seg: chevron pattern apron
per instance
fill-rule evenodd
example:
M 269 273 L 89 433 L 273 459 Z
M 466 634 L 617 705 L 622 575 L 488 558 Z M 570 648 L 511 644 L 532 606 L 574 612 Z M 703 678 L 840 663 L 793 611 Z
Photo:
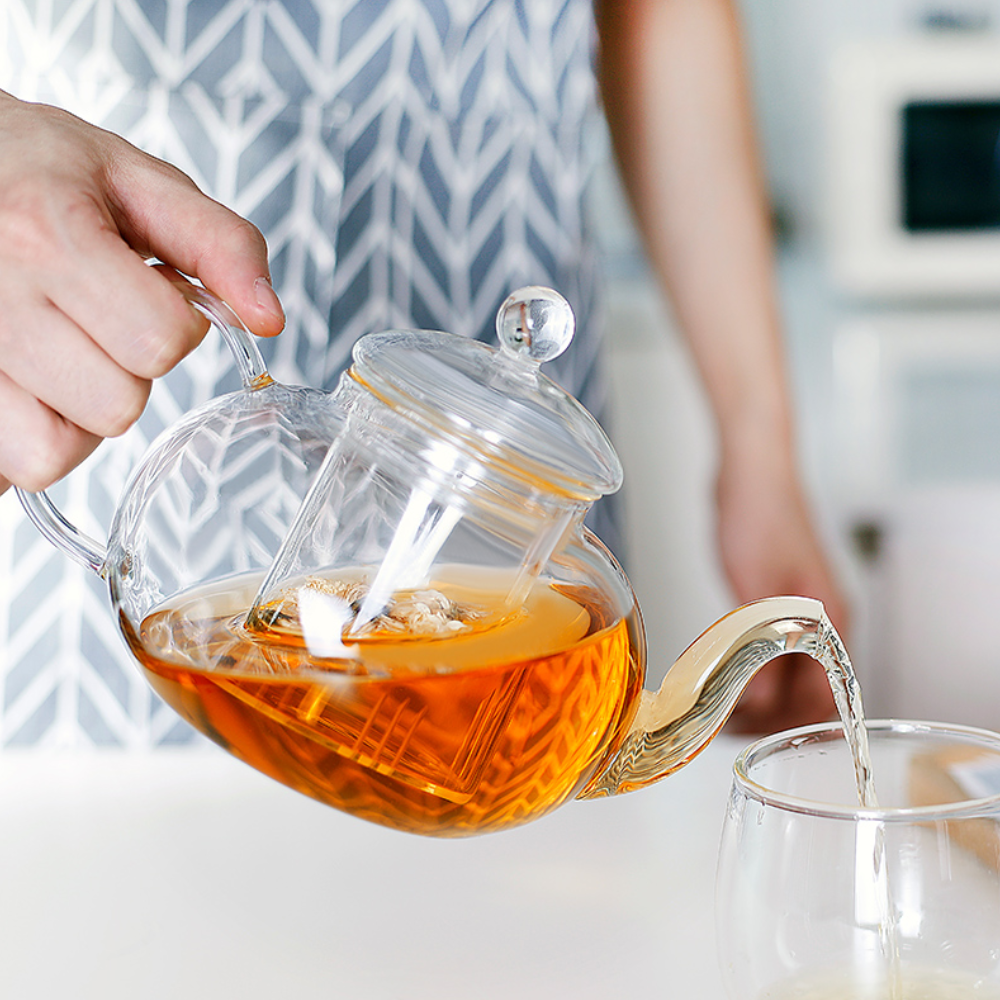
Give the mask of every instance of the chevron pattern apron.
M 510 291 L 524 284 L 548 283 L 568 297 L 580 322 L 576 342 L 549 372 L 599 415 L 605 400 L 594 323 L 597 274 L 584 226 L 583 195 L 590 173 L 588 134 L 595 119 L 590 0 L 5 0 L 0 7 L 0 87 L 24 99 L 56 104 L 119 134 L 187 172 L 203 190 L 256 223 L 269 242 L 274 282 L 289 318 L 281 337 L 261 344 L 273 376 L 285 382 L 333 387 L 359 335 L 396 326 L 441 329 L 492 341 L 495 309 Z M 71 564 L 34 533 L 11 494 L 0 499 L 0 744 L 149 746 L 191 740 L 191 731 L 150 693 L 117 634 L 103 582 Z M 103 539 L 126 477 L 154 436 L 188 409 L 238 384 L 227 351 L 211 335 L 186 363 L 157 383 L 141 423 L 124 438 L 106 444 L 51 494 L 81 529 Z

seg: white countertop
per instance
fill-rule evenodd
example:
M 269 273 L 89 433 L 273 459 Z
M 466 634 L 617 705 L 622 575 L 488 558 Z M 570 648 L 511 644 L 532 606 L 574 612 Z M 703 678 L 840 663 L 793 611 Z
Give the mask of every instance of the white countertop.
M 186 998 L 393 1000 L 538 1000 L 643 997 L 723 999 L 715 952 L 713 895 L 716 854 L 728 794 L 730 765 L 742 742 L 722 736 L 686 769 L 652 788 L 611 800 L 570 803 L 551 816 L 519 830 L 467 840 L 441 841 L 392 832 L 338 813 L 280 786 L 210 746 L 150 753 L 7 751 L 0 755 L 0 996 L 14 1000 L 153 1000 Z

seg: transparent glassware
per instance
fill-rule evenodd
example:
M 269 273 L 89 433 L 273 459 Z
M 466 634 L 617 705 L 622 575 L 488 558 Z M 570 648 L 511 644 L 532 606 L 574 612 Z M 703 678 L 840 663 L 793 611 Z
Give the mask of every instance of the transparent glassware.
M 172 595 L 212 582 L 264 571 L 270 564 L 335 436 L 342 430 L 342 418 L 329 394 L 313 388 L 283 385 L 270 377 L 252 336 L 229 307 L 202 287 L 178 280 L 173 283 L 196 309 L 203 313 L 231 350 L 242 385 L 240 389 L 216 398 L 190 412 L 158 436 L 132 474 L 121 497 L 106 542 L 86 536 L 62 515 L 45 493 L 17 492 L 29 517 L 44 536 L 73 559 L 107 580 L 116 615 L 125 634 L 137 632 L 145 615 Z
M 231 753 L 288 786 L 359 817 L 411 832 L 451 837 L 500 830 L 538 818 L 572 798 L 600 797 L 641 788 L 685 765 L 716 735 L 754 673 L 775 656 L 803 651 L 828 664 L 841 662 L 839 642 L 818 601 L 799 597 L 769 598 L 737 610 L 710 627 L 678 660 L 657 692 L 645 689 L 646 647 L 641 615 L 631 584 L 609 550 L 583 524 L 595 499 L 618 488 L 623 474 L 613 447 L 593 416 L 540 369 L 572 339 L 574 320 L 568 304 L 551 289 L 529 287 L 511 295 L 497 315 L 498 348 L 440 331 L 385 331 L 358 340 L 350 367 L 333 393 L 279 385 L 269 376 L 250 336 L 229 308 L 202 289 L 182 284 L 183 294 L 216 325 L 238 363 L 244 387 L 189 414 L 155 441 L 126 486 L 104 543 L 81 535 L 42 494 L 20 494 L 31 519 L 52 542 L 106 580 L 120 631 L 151 685 L 183 718 Z
M 745 750 L 737 759 L 721 846 L 717 886 L 717 932 L 722 973 L 732 1000 L 931 1000 L 1000 998 L 1000 735 L 939 724 L 890 721 L 867 724 L 878 808 L 859 808 L 851 755 L 839 725 L 815 726 L 768 737 Z
M 250 618 L 251 625 L 295 631 L 311 647 L 326 642 L 320 617 L 301 613 L 299 597 L 318 578 L 355 579 L 358 597 L 345 630 L 347 640 L 375 632 L 397 595 L 432 587 L 441 576 L 467 579 L 488 569 L 499 599 L 476 611 L 490 617 L 506 615 L 520 607 L 553 556 L 597 498 L 618 489 L 623 478 L 619 459 L 601 427 L 580 404 L 540 370 L 543 364 L 568 348 L 576 325 L 568 302 L 549 288 L 527 287 L 509 297 L 496 318 L 500 350 L 472 339 L 430 331 L 396 330 L 365 336 L 355 345 L 352 366 L 333 393 L 346 426 L 332 446 L 295 521 L 260 588 Z

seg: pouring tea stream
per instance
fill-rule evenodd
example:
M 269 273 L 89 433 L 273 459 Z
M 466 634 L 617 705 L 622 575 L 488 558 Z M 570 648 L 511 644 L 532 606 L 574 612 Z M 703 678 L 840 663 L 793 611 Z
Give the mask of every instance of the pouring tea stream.
M 622 568 L 582 522 L 593 501 L 621 486 L 622 465 L 595 418 L 540 369 L 571 343 L 574 317 L 565 299 L 549 289 L 529 287 L 509 297 L 497 316 L 500 350 L 453 334 L 396 330 L 362 337 L 334 394 L 280 385 L 271 379 L 250 336 L 229 308 L 199 287 L 183 291 L 220 331 L 236 357 L 243 387 L 189 414 L 152 444 L 123 493 L 105 545 L 78 532 L 43 494 L 19 494 L 31 519 L 54 544 L 106 580 L 121 632 L 154 689 L 187 721 L 230 752 L 290 787 L 363 818 L 415 833 L 452 836 L 499 830 L 537 818 L 572 798 L 596 797 L 641 788 L 685 765 L 717 734 L 753 675 L 777 655 L 805 651 L 828 669 L 843 714 L 854 693 L 855 680 L 837 635 L 818 601 L 800 597 L 768 598 L 738 609 L 712 626 L 683 653 L 656 692 L 645 690 L 645 639 L 638 603 Z M 850 740 L 864 740 L 864 725 L 845 727 Z

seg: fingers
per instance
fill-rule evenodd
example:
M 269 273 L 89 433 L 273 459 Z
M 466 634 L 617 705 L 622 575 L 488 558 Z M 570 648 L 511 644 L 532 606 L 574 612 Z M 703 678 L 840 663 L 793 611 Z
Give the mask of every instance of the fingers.
M 165 277 L 147 265 L 114 234 L 102 229 L 94 229 L 74 240 L 90 262 L 85 272 L 74 262 L 48 267 L 49 280 L 45 281 L 46 299 L 124 372 L 140 379 L 153 379 L 166 374 L 201 342 L 210 326 L 204 316 L 194 309 Z M 97 355 L 91 350 L 88 358 L 96 363 Z M 82 350 L 86 347 L 81 340 L 77 346 Z M 73 414 L 66 412 L 68 418 L 75 419 Z
M 201 338 L 206 324 L 170 285 L 123 246 L 116 262 L 108 259 L 111 234 L 97 202 L 58 178 L 44 184 L 28 185 L 21 176 L 8 185 L 0 201 L 0 300 L 6 305 L 0 317 L 0 410 L 3 414 L 0 472 L 4 480 L 30 490 L 44 489 L 85 458 L 103 437 L 119 435 L 139 417 L 149 394 L 148 376 L 159 374 Z M 145 300 L 152 296 L 158 315 L 150 318 L 139 309 L 140 322 L 133 327 L 125 313 L 136 299 Z
M 195 277 L 231 305 L 250 330 L 261 335 L 276 335 L 284 325 L 284 313 L 271 287 L 265 240 L 254 226 L 206 195 L 181 171 L 146 154 L 119 137 L 88 124 L 59 109 L 17 101 L 0 90 L 0 194 L 7 206 L 26 195 L 30 211 L 22 214 L 30 218 L 49 193 L 65 189 L 78 197 L 72 213 L 63 217 L 70 227 L 75 220 L 75 210 L 89 198 L 105 217 L 106 227 L 141 257 L 154 256 Z M 86 272 L 88 260 L 77 259 L 77 267 Z M 30 225 L 23 233 L 30 236 Z
M 151 386 L 149 380 L 138 376 L 106 353 L 84 331 L 50 303 L 28 301 L 12 304 L 13 312 L 0 328 L 0 370 L 8 380 L 48 409 L 59 413 L 64 420 L 97 437 L 112 437 L 120 435 L 139 418 L 145 406 Z M 24 336 L 21 332 L 29 320 L 45 332 L 44 337 Z
M 266 247 L 257 229 L 203 194 L 183 173 L 145 154 L 122 140 L 54 108 L 26 104 L 0 92 L 0 302 L 0 482 L 0 493 L 11 483 L 36 491 L 52 483 L 93 450 L 99 438 L 119 434 L 137 419 L 148 398 L 150 380 L 165 374 L 198 344 L 209 328 L 206 320 L 160 272 L 144 263 L 152 255 L 197 278 L 231 305 L 253 332 L 267 334 L 279 333 L 285 318 L 269 284 Z
M 154 256 L 202 282 L 234 309 L 250 330 L 259 335 L 276 335 L 284 326 L 284 312 L 271 286 L 266 243 L 255 226 L 201 193 L 191 180 L 175 168 L 134 151 L 135 155 L 117 158 L 109 175 L 116 224 L 127 242 L 139 251 Z
M 4 471 L 0 484 L 4 490 L 12 483 L 32 492 L 43 489 L 64 475 L 90 454 L 101 439 L 82 430 L 66 420 L 0 373 L 0 410 L 3 414 L 3 432 L 0 436 L 0 466 Z
M 14 170 L 4 161 L 6 183 L 0 195 L 0 260 L 4 264 L 0 279 L 7 308 L 0 334 L 7 333 L 6 342 L 0 341 L 0 362 L 20 346 L 11 339 L 21 340 L 20 350 L 31 350 L 31 339 L 45 340 L 48 316 L 37 313 L 50 302 L 123 368 L 142 379 L 163 375 L 200 342 L 207 329 L 207 321 L 160 275 L 150 268 L 121 238 L 102 190 L 88 175 L 55 171 L 40 175 Z

